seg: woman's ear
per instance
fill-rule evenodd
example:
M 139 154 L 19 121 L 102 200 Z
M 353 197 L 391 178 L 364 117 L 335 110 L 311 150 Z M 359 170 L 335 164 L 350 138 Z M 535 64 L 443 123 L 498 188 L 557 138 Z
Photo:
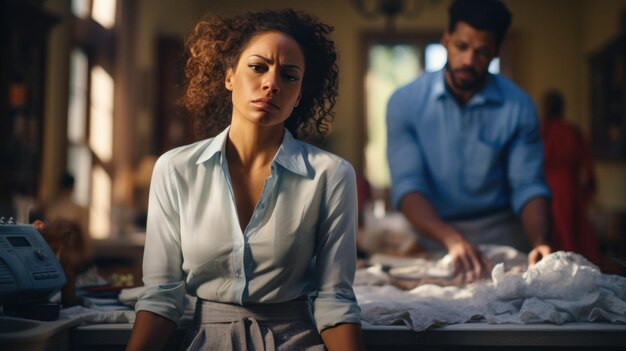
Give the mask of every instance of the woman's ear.
M 234 73 L 232 68 L 229 68 L 226 73 L 225 80 L 225 86 L 227 90 L 232 91 L 233 87 L 233 85 Z

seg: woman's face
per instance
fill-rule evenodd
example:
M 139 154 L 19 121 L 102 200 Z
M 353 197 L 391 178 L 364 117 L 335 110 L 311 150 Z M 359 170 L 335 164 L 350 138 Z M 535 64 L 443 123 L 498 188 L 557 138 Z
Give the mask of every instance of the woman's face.
M 253 37 L 242 52 L 235 68 L 227 71 L 225 81 L 226 88 L 232 92 L 233 114 L 233 123 L 246 121 L 260 126 L 282 126 L 284 122 L 290 115 L 300 98 L 301 94 L 302 81 L 304 74 L 304 56 L 297 42 L 292 38 L 283 33 L 271 31 L 259 34 Z

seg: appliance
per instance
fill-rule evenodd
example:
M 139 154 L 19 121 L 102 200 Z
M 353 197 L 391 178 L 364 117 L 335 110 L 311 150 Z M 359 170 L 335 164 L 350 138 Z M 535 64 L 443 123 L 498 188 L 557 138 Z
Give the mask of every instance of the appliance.
M 44 238 L 32 225 L 8 223 L 0 222 L 0 302 L 3 306 L 3 313 L 28 318 L 46 320 L 57 319 L 60 308 L 60 304 L 50 304 L 48 298 L 66 283 L 66 278 L 60 264 Z

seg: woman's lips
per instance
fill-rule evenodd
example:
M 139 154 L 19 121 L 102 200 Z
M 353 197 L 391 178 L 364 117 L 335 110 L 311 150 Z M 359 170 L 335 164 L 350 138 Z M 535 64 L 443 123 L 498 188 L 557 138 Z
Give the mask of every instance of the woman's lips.
M 271 99 L 258 99 L 251 102 L 256 106 L 260 107 L 264 109 L 271 109 L 280 110 L 280 108 L 276 105 L 273 103 Z

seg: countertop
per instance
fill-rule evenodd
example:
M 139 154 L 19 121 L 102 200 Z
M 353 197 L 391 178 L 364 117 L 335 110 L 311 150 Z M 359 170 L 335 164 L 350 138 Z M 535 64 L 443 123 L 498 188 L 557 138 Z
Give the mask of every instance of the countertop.
M 385 326 L 363 325 L 363 332 L 367 350 L 481 350 L 512 349 L 571 350 L 611 350 L 626 349 L 626 325 L 599 323 L 570 323 L 562 325 L 541 324 L 525 325 L 496 325 L 484 323 L 466 323 L 434 328 L 421 332 L 415 332 L 404 326 Z M 79 350 L 123 350 L 132 329 L 132 324 L 102 324 L 79 326 L 73 329 L 71 334 L 72 344 Z M 179 328 L 170 341 L 167 349 L 176 350 L 184 335 L 184 328 Z

